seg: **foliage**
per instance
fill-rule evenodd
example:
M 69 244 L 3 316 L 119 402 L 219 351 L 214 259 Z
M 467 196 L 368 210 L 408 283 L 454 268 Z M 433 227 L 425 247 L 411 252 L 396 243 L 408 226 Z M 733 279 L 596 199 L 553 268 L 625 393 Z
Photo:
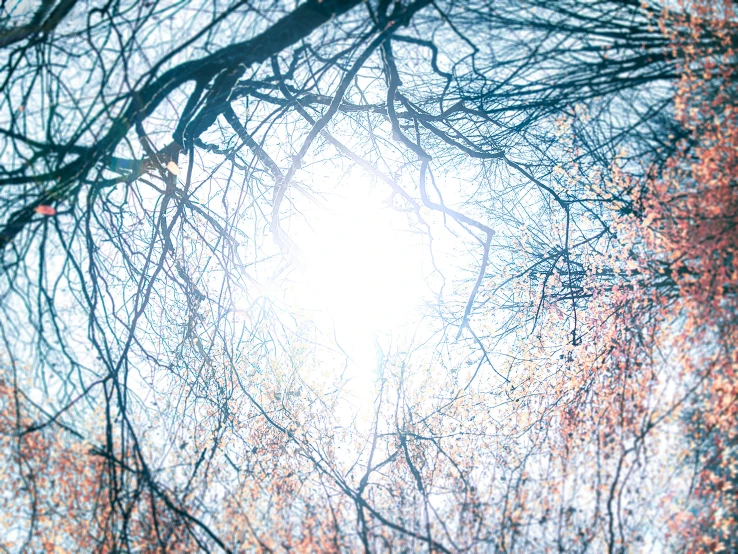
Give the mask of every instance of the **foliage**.
M 733 2 L 644 3 L 615 0 L 388 1 L 316 0 L 277 2 L 44 0 L 20 11 L 2 4 L 6 20 L 0 24 L 0 219 L 1 277 L 0 455 L 2 548 L 8 551 L 95 551 L 508 552 L 667 550 L 697 552 L 736 550 L 737 414 L 738 188 L 735 53 L 737 16 Z M 377 341 L 377 370 L 359 406 L 353 406 L 346 358 L 318 325 L 278 298 L 304 260 L 298 234 L 310 220 L 303 198 L 319 203 L 336 188 L 351 195 L 356 174 L 368 175 L 429 244 L 436 297 L 408 345 Z M 441 248 L 450 238 L 454 252 L 469 251 L 461 277 L 449 269 Z

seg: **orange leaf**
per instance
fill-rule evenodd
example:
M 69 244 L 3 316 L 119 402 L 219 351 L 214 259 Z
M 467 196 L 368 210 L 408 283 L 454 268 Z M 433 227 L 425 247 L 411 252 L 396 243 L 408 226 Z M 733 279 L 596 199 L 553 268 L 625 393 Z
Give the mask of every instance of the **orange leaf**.
M 41 215 L 50 216 L 56 215 L 57 212 L 55 208 L 51 206 L 47 205 L 39 205 L 33 210 Z

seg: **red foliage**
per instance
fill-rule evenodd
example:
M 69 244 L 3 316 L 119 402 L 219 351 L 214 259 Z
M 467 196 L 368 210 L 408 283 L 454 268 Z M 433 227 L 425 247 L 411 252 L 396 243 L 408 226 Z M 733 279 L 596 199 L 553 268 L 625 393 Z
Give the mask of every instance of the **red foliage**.
M 55 208 L 51 206 L 47 205 L 39 205 L 33 210 L 38 214 L 46 216 L 54 216 L 57 212 Z
M 697 1 L 683 6 L 683 11 L 662 16 L 662 30 L 670 37 L 675 55 L 680 59 L 681 79 L 675 94 L 675 116 L 689 134 L 663 166 L 651 168 L 643 180 L 615 170 L 615 191 L 635 190 L 634 202 L 638 214 L 617 218 L 622 245 L 621 260 L 626 263 L 631 277 L 624 288 L 607 291 L 606 313 L 616 312 L 607 325 L 612 340 L 606 363 L 612 374 L 631 378 L 631 385 L 610 398 L 620 400 L 627 389 L 631 389 L 629 414 L 634 417 L 645 412 L 638 389 L 646 390 L 659 365 L 674 363 L 679 379 L 690 387 L 690 395 L 676 399 L 670 415 L 681 420 L 687 443 L 686 455 L 696 459 L 696 480 L 693 498 L 671 524 L 672 531 L 685 540 L 690 552 L 726 551 L 736 547 L 738 500 L 734 487 L 738 482 L 738 379 L 738 325 L 738 115 L 734 107 L 737 89 L 733 43 L 738 27 L 736 8 L 729 0 L 718 2 Z M 655 355 L 669 346 L 675 352 L 667 361 Z M 620 429 L 627 421 L 612 422 L 605 429 Z M 706 35 L 712 37 L 711 46 L 704 47 Z

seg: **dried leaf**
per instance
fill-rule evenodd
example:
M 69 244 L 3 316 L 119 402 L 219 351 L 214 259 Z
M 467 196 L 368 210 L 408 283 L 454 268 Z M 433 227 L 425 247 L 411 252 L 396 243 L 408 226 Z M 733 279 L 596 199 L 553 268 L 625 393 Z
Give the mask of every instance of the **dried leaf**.
M 34 210 L 35 212 L 45 216 L 52 216 L 56 215 L 57 212 L 55 208 L 51 206 L 47 205 L 38 205 Z

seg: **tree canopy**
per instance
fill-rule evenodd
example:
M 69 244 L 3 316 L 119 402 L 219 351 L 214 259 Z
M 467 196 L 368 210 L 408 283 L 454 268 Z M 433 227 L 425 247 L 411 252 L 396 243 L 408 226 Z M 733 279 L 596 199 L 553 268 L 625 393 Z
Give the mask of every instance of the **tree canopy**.
M 738 426 L 738 266 L 738 115 L 735 111 L 738 14 L 731 0 L 362 0 L 11 0 L 2 2 L 0 26 L 0 466 L 0 547 L 5 551 L 445 552 L 732 551 L 738 548 Z M 425 303 L 395 325 L 382 316 L 415 293 Z M 345 338 L 356 326 L 369 352 L 361 364 Z

